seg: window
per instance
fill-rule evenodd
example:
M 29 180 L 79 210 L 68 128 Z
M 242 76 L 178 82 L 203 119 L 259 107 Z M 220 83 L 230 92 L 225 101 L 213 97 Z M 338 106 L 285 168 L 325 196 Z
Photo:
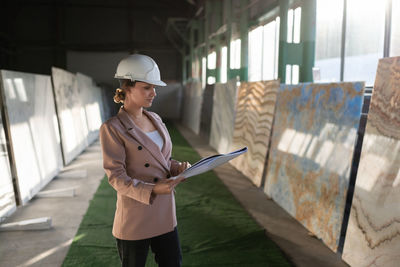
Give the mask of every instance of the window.
M 251 81 L 260 81 L 262 78 L 262 54 L 263 42 L 262 44 L 263 38 L 263 28 L 264 27 L 260 26 L 249 32 L 248 43 L 249 54 L 248 59 L 248 80 Z
M 392 16 L 391 27 L 391 36 L 390 51 L 389 55 L 392 56 L 400 56 L 400 15 L 399 17 L 400 11 L 400 1 L 396 0 L 392 0 L 392 13 L 391 18 Z
M 280 19 L 278 16 L 275 20 L 270 22 L 263 27 L 263 46 L 262 69 L 262 80 L 270 80 L 277 79 L 278 73 L 278 67 L 279 45 L 279 25 Z
M 278 72 L 278 63 L 279 41 L 279 22 L 280 20 L 278 16 L 276 19 L 263 26 L 258 27 L 249 32 L 249 52 L 248 79 L 249 81 L 272 80 L 277 78 Z
M 206 63 L 207 61 L 205 57 L 202 57 L 202 71 L 201 75 L 202 79 L 202 87 L 204 90 L 206 83 Z
M 221 50 L 221 65 L 220 82 L 222 83 L 226 83 L 227 81 L 227 46 L 223 46 Z
M 241 39 L 237 39 L 233 41 L 231 41 L 230 61 L 230 68 L 233 69 L 240 69 L 240 65 L 241 49 Z
M 216 67 L 216 52 L 213 52 L 209 54 L 207 60 L 208 58 L 207 64 L 207 68 L 210 69 L 215 69 Z
M 209 54 L 208 53 L 207 64 L 207 68 L 211 70 L 215 70 L 216 68 L 216 53 L 215 51 Z M 214 84 L 216 80 L 215 77 L 216 76 L 208 76 L 207 79 L 207 84 Z
M 372 86 L 374 82 L 378 60 L 383 57 L 384 53 L 385 10 L 385 5 L 382 1 L 368 0 L 352 0 L 347 2 L 346 27 L 345 46 L 344 75 L 343 79 L 346 81 L 355 81 L 362 80 L 366 81 L 366 86 Z
M 285 83 L 288 84 L 298 84 L 299 82 L 299 65 L 288 65 L 290 64 L 286 65 L 286 78 Z
M 317 1 L 316 20 L 316 35 L 315 58 L 315 67 L 320 70 L 320 81 L 335 82 L 340 81 L 341 55 L 343 9 L 344 1 L 319 0 Z
M 289 8 L 288 12 L 288 21 L 287 38 L 287 42 L 290 43 L 300 43 L 300 39 L 301 19 L 301 7 L 299 7 L 294 10 Z
M 287 42 L 290 43 L 300 43 L 300 39 L 301 19 L 301 7 L 299 7 L 295 9 L 290 9 L 289 8 L 288 13 L 287 38 Z M 297 84 L 299 79 L 299 65 L 286 65 L 286 84 Z

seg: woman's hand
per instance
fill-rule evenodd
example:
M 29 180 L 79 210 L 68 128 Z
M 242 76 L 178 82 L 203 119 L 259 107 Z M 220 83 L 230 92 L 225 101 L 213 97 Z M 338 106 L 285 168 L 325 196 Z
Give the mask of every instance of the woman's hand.
M 189 162 L 185 161 L 186 162 L 180 162 L 178 168 L 178 174 L 179 174 L 186 170 L 186 169 L 191 167 L 191 164 Z
M 176 179 L 167 179 L 158 181 L 153 188 L 152 193 L 153 194 L 157 195 L 160 194 L 170 194 L 179 183 L 185 180 L 185 178 L 184 177 L 180 177 Z

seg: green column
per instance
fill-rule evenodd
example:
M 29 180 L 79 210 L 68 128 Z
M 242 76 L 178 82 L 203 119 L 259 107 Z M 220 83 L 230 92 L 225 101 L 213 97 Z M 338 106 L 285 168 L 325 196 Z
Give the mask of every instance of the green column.
M 287 15 L 288 7 L 289 5 L 288 0 L 281 0 L 280 2 L 279 0 L 280 8 L 280 17 L 279 48 L 278 69 L 278 78 L 280 78 L 281 82 L 281 83 L 285 83 L 286 75 L 285 76 L 286 72 L 287 52 Z
M 220 82 L 221 72 L 221 37 L 222 36 L 218 35 L 213 38 L 215 38 L 215 42 L 216 62 L 216 69 L 215 78 L 216 82 Z M 222 5 L 223 1 L 215 1 L 214 4 L 214 10 L 213 8 L 214 18 L 216 15 L 217 20 L 216 21 L 217 27 L 215 28 L 219 29 L 222 25 L 223 23 L 222 19 L 223 17 L 222 10 Z
M 301 41 L 303 44 L 303 51 L 302 64 L 300 68 L 300 82 L 313 82 L 312 73 L 312 67 L 314 66 L 315 56 L 315 49 L 316 27 L 316 0 L 304 0 L 303 2 L 301 20 Z
M 216 48 L 216 77 L 216 82 L 220 82 L 221 74 L 221 45 L 219 39 L 221 38 L 217 37 Z
M 226 8 L 227 20 L 227 30 L 225 34 L 225 35 L 227 42 L 227 79 L 229 80 L 232 78 L 231 73 L 230 65 L 231 49 L 232 29 L 232 0 L 227 0 L 228 3 Z
M 213 8 L 209 5 L 213 4 L 209 1 L 205 1 L 205 9 L 204 28 L 204 32 L 205 48 L 205 52 L 204 50 L 206 61 L 206 70 L 205 84 L 207 84 L 207 80 L 209 75 L 208 64 L 208 55 L 210 46 L 209 35 L 209 29 L 210 13 L 210 9 Z
M 186 84 L 186 79 L 187 75 L 186 70 L 186 51 L 185 47 L 183 47 L 182 60 L 182 83 L 185 84 Z
M 193 71 L 194 53 L 194 31 L 195 27 L 194 23 L 196 21 L 193 21 L 193 22 L 190 26 L 190 31 L 189 48 L 190 57 L 189 64 L 190 74 L 189 76 L 192 80 L 193 78 Z
M 241 0 L 241 7 L 242 11 L 240 19 L 240 25 L 241 47 L 241 61 L 240 80 L 243 81 L 247 81 L 248 79 L 248 11 L 248 0 Z

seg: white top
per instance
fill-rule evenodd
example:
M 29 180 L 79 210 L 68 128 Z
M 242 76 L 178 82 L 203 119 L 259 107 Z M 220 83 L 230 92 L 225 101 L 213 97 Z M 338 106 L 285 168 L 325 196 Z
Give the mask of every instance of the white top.
M 164 142 L 163 138 L 161 136 L 157 130 L 150 132 L 146 132 L 146 134 L 160 149 L 161 150 L 163 146 Z M 136 187 L 139 183 L 143 183 L 143 181 L 133 178 L 132 177 L 133 181 L 133 186 L 135 186 Z
M 160 149 L 161 150 L 164 144 L 164 140 L 163 139 L 157 130 L 150 132 L 146 132 L 147 136 L 156 144 L 157 144 Z

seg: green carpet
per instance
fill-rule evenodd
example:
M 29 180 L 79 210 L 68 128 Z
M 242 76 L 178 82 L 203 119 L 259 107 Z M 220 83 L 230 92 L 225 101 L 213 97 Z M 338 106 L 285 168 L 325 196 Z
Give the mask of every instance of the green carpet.
M 184 183 L 180 184 L 176 189 L 176 195 L 178 227 L 183 256 L 183 266 L 291 266 L 279 249 L 271 240 L 266 237 L 264 231 L 250 216 L 242 207 L 217 177 L 213 171 L 189 179 Z M 115 244 L 115 240 L 111 234 L 112 223 L 115 209 L 116 193 L 108 183 L 106 177 L 102 181 L 92 200 L 79 228 L 76 236 L 64 261 L 63 266 L 120 266 L 118 255 Z M 172 124 L 167 124 L 173 143 L 173 158 L 179 160 L 193 163 L 200 159 L 199 155 L 195 152 Z M 157 266 L 154 261 L 152 253 L 150 251 L 146 266 Z

